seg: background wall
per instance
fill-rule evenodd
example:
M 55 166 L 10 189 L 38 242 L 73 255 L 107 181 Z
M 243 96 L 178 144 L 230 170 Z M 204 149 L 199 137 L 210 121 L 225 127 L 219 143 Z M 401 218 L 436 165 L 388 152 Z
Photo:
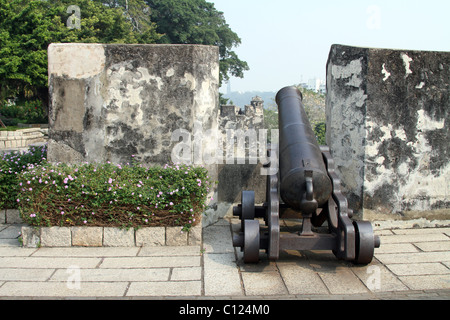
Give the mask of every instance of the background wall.
M 333 45 L 330 52 L 327 67 L 327 142 L 330 146 L 352 209 L 364 217 L 387 218 L 422 216 L 446 218 L 450 217 L 450 132 L 449 128 L 450 112 L 449 82 L 450 76 L 450 53 L 350 47 L 339 45 Z

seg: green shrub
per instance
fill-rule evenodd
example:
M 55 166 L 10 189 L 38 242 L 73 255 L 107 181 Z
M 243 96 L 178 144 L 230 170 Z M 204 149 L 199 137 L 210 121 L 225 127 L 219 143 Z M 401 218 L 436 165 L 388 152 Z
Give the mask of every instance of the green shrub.
M 4 106 L 0 106 L 0 112 L 1 118 L 5 125 L 10 126 L 15 126 L 19 123 L 25 123 L 29 124 L 38 123 L 48 123 L 48 118 L 45 113 L 42 103 L 38 100 L 31 100 L 23 102 L 19 105 Z
M 314 132 L 316 136 L 318 144 L 321 145 L 326 145 L 326 126 L 325 122 L 321 122 L 317 124 L 316 124 L 314 128 Z
M 43 146 L 35 147 L 30 147 L 27 152 L 21 153 L 16 151 L 14 152 L 4 154 L 0 159 L 0 209 L 13 208 L 17 208 L 17 200 L 19 191 L 18 184 L 19 174 L 28 168 L 29 164 L 38 165 L 46 161 L 47 153 L 47 145 Z
M 45 163 L 41 165 L 32 165 L 18 177 L 20 192 L 17 199 L 23 220 L 32 225 L 39 226 L 113 226 L 126 228 L 148 226 L 179 226 L 186 230 L 198 223 L 204 208 L 209 187 L 208 172 L 205 168 L 180 165 L 146 168 L 141 165 L 87 164 L 74 165 L 56 164 Z

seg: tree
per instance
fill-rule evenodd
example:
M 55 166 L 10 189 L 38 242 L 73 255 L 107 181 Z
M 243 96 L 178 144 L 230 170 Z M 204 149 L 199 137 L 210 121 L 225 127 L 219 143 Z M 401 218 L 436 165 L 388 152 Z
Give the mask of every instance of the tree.
M 28 1 L 22 0 L 0 0 L 0 103 L 6 98 L 12 96 L 38 97 L 46 107 L 48 103 L 47 48 L 50 43 L 67 42 L 106 43 L 136 43 L 143 41 L 154 44 L 159 37 L 154 24 L 142 33 L 133 30 L 133 26 L 121 8 L 113 8 L 103 5 L 101 1 L 81 0 L 49 0 L 45 1 L 35 0 Z M 72 5 L 77 6 L 80 10 L 81 20 L 78 28 L 68 28 L 67 20 L 74 14 L 68 7 Z
M 244 61 L 240 60 L 232 48 L 240 44 L 241 40 L 236 33 L 231 30 L 224 17 L 223 13 L 215 9 L 214 4 L 201 0 L 145 0 L 150 8 L 151 20 L 155 22 L 157 26 L 157 32 L 164 34 L 158 41 L 159 43 L 182 44 L 191 44 L 214 45 L 219 47 L 220 69 L 220 84 L 225 80 L 229 79 L 230 75 L 242 78 L 244 71 L 249 70 L 248 64 Z

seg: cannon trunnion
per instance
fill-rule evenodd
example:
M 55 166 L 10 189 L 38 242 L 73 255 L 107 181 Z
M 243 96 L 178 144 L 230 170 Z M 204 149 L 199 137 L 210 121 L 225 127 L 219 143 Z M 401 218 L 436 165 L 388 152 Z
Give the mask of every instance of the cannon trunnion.
M 279 146 L 272 146 L 270 152 L 275 154 L 279 160 L 278 173 L 267 176 L 266 193 L 266 202 L 261 206 L 255 206 L 255 195 L 253 191 L 242 191 L 242 203 L 233 208 L 233 214 L 241 219 L 241 231 L 233 236 L 233 246 L 240 247 L 244 254 L 244 263 L 255 263 L 259 261 L 260 250 L 266 250 L 269 260 L 278 260 L 280 250 L 331 250 L 337 258 L 360 264 L 368 264 L 373 260 L 374 248 L 380 246 L 379 238 L 373 234 L 371 223 L 366 221 L 351 221 L 352 211 L 348 208 L 347 200 L 341 192 L 340 181 L 335 171 L 334 162 L 327 146 L 319 146 L 302 104 L 302 96 L 296 87 L 285 87 L 278 92 L 276 98 L 279 114 Z M 280 232 L 280 219 L 286 216 L 302 218 L 302 228 L 301 232 Z M 327 232 L 317 232 L 312 230 L 325 228 Z M 264 224 L 260 223 L 257 218 L 263 218 Z

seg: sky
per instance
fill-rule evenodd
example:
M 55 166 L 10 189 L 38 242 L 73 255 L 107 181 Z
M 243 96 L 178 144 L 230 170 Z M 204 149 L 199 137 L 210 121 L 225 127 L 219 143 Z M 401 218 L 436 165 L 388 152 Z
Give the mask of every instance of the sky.
M 444 0 L 308 0 L 206 0 L 212 3 L 218 11 L 222 12 L 231 29 L 241 38 L 241 45 L 233 49 L 241 59 L 248 63 L 250 70 L 244 73 L 244 79 L 231 77 L 231 91 L 277 91 L 285 86 L 306 82 L 310 79 L 317 78 L 325 80 L 328 55 L 332 44 L 340 44 L 353 46 L 413 50 L 450 51 L 450 1 Z M 219 91 L 226 92 L 226 83 Z

